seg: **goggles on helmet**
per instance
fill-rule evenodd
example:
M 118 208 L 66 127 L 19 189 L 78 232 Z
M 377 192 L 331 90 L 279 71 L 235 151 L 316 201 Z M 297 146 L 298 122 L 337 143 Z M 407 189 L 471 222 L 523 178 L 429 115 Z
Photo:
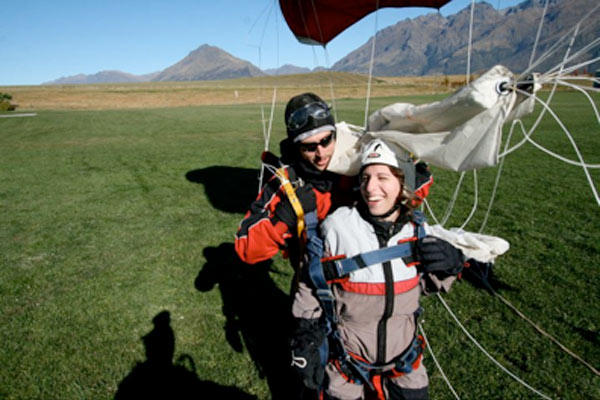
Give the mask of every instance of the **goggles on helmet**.
M 325 103 L 319 102 L 314 102 L 305 105 L 291 113 L 287 121 L 287 128 L 291 131 L 297 131 L 308 125 L 311 118 L 315 121 L 325 120 L 331 117 L 330 109 Z

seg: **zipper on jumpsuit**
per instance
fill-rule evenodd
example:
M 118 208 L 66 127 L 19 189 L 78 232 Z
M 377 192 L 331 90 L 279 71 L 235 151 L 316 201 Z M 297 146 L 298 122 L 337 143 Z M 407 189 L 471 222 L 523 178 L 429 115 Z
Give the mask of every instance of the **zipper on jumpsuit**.
M 385 295 L 384 312 L 378 324 L 377 345 L 377 362 L 382 364 L 386 362 L 387 334 L 387 321 L 392 316 L 394 305 L 394 287 L 392 267 L 390 260 L 382 264 L 384 274 L 385 286 Z M 387 240 L 381 235 L 377 234 L 380 248 L 387 247 Z M 394 224 L 389 227 L 388 237 L 392 236 Z

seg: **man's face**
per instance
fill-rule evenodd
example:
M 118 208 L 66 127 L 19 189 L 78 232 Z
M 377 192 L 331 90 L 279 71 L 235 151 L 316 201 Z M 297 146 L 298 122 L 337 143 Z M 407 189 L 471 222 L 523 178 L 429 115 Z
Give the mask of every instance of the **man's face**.
M 327 167 L 333 154 L 335 147 L 335 135 L 334 131 L 325 131 L 310 137 L 300 142 L 299 146 L 299 150 L 301 157 L 320 171 L 324 171 Z

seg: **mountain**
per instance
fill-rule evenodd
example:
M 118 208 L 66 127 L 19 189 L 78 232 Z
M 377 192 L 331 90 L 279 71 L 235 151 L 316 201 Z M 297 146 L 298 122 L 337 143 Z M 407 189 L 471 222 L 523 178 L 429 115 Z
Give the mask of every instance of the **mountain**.
M 309 73 L 312 71 L 308 68 L 302 67 L 298 67 L 290 64 L 286 64 L 278 68 L 268 69 L 264 70 L 264 73 L 268 75 L 283 75 L 302 74 Z
M 437 13 L 432 13 L 412 19 L 406 19 L 377 32 L 373 70 L 374 76 L 428 75 L 441 74 L 462 74 L 466 72 L 470 15 L 470 6 L 455 14 L 444 17 Z M 471 60 L 471 72 L 487 69 L 496 64 L 502 64 L 514 71 L 522 71 L 528 66 L 545 0 L 528 0 L 516 6 L 501 10 L 497 10 L 486 2 L 475 3 Z M 598 0 L 550 0 L 536 54 L 540 55 L 562 37 L 588 12 L 596 5 Z M 367 42 L 334 64 L 332 70 L 360 73 L 368 73 L 373 37 Z M 600 18 L 588 18 L 580 33 L 577 43 L 588 43 L 600 36 Z M 557 52 L 536 70 L 544 70 L 560 62 L 564 53 L 564 47 L 562 52 Z M 600 50 L 596 49 L 592 56 L 600 56 Z
M 249 62 L 237 58 L 219 48 L 205 44 L 190 53 L 180 61 L 160 72 L 152 81 L 182 81 L 205 80 L 217 80 L 245 77 L 264 76 L 262 71 Z
M 156 76 L 157 72 L 143 75 L 137 75 L 115 70 L 105 70 L 92 75 L 80 74 L 64 77 L 51 81 L 43 83 L 44 84 L 52 85 L 59 84 L 85 84 L 108 83 L 142 82 L 150 81 Z
M 377 32 L 372 75 L 383 76 L 462 74 L 466 72 L 470 15 L 470 6 L 455 14 L 444 17 L 438 13 L 432 13 L 412 19 L 406 19 Z M 488 3 L 482 2 L 475 3 L 471 60 L 471 71 L 475 72 L 487 69 L 496 64 L 502 64 L 516 72 L 524 70 L 528 65 L 544 6 L 546 0 L 527 0 L 515 6 L 498 11 Z M 315 72 L 325 69 L 320 66 L 312 70 L 287 64 L 279 68 L 262 71 L 249 62 L 235 57 L 220 48 L 204 44 L 173 65 L 159 72 L 146 75 L 134 75 L 119 71 L 102 71 L 93 75 L 78 75 L 61 78 L 46 84 L 103 83 L 167 81 L 215 80 L 268 75 L 285 75 Z M 548 0 L 548 6 L 536 53 L 537 58 L 551 47 L 596 6 L 598 0 Z M 369 70 L 373 37 L 367 42 L 334 64 L 330 69 L 337 71 L 366 74 Z M 596 13 L 582 23 L 574 49 L 600 38 L 600 19 Z M 542 64 L 536 66 L 535 70 L 544 71 L 560 62 L 564 56 L 566 45 L 552 55 Z M 600 47 L 596 46 L 592 54 L 587 54 L 586 59 L 600 57 Z M 587 67 L 591 71 L 600 67 L 600 63 Z

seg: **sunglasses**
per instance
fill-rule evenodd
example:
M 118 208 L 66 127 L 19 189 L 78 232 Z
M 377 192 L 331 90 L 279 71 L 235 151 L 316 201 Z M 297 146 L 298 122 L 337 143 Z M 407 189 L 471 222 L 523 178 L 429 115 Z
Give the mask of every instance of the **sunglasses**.
M 329 146 L 335 137 L 335 132 L 332 132 L 331 134 L 325 137 L 318 142 L 308 143 L 300 143 L 299 146 L 300 150 L 304 152 L 314 152 L 317 150 L 318 146 L 320 146 L 324 148 Z
M 292 131 L 295 131 L 301 129 L 307 125 L 312 117 L 313 120 L 323 120 L 328 118 L 331 116 L 329 107 L 325 103 L 319 102 L 313 102 L 315 103 L 310 103 L 295 111 L 288 117 L 287 124 L 287 128 Z

